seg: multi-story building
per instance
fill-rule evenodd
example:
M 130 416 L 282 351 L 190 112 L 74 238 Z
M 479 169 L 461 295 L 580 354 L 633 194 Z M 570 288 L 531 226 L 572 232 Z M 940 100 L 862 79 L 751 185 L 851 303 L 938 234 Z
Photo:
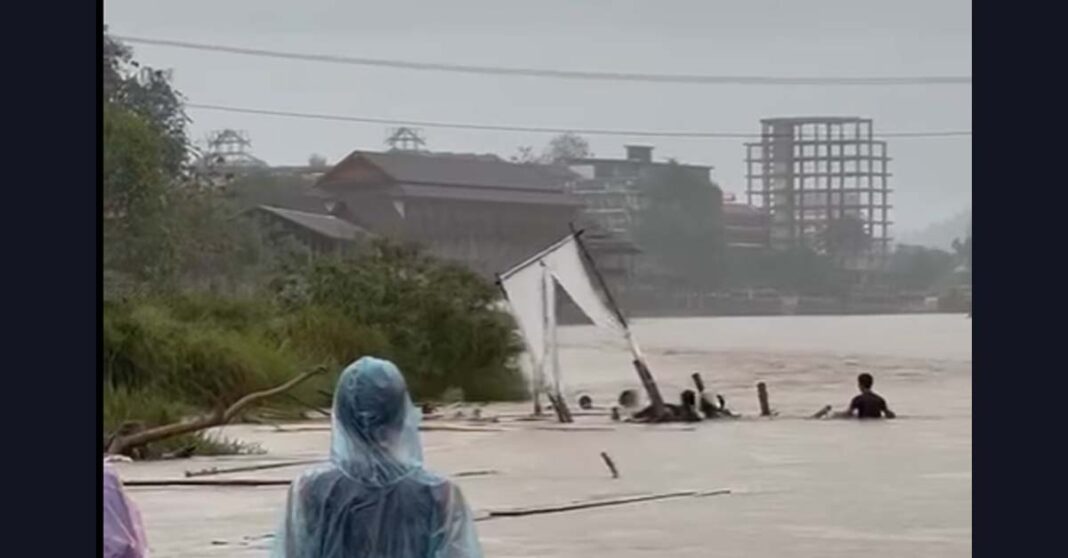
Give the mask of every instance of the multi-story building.
M 889 233 L 889 197 L 886 142 L 874 139 L 872 120 L 855 117 L 802 117 L 766 119 L 761 121 L 760 141 L 747 144 L 747 202 L 761 208 L 768 216 L 771 247 L 782 249 L 807 248 L 832 254 L 843 268 L 860 271 L 884 269 L 891 240 Z
M 588 158 L 569 161 L 568 168 L 580 178 L 571 183 L 571 192 L 583 201 L 583 215 L 605 230 L 629 239 L 635 219 L 635 213 L 640 210 L 644 201 L 640 186 L 642 181 L 656 178 L 669 170 L 682 171 L 710 184 L 711 166 L 689 165 L 672 162 L 657 162 L 652 159 L 652 146 L 626 145 L 626 159 Z

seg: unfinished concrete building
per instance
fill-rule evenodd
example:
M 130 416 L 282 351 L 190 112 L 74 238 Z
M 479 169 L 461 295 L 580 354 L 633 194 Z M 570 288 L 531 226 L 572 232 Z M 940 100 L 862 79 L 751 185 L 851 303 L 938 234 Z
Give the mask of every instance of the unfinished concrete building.
M 761 120 L 761 136 L 758 142 L 747 143 L 747 202 L 767 212 L 771 246 L 780 249 L 807 248 L 833 256 L 841 268 L 857 271 L 875 271 L 884 269 L 891 239 L 889 234 L 890 214 L 886 143 L 874 139 L 872 120 L 855 117 L 799 117 Z

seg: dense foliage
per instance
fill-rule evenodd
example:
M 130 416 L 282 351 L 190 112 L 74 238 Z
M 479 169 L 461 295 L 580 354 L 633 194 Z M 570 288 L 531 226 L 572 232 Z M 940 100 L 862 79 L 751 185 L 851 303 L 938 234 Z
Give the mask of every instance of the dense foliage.
M 676 164 L 672 164 L 662 171 L 643 177 L 637 186 L 643 198 L 643 206 L 636 216 L 634 238 L 649 259 L 658 266 L 682 278 L 692 287 L 710 289 L 720 286 L 724 276 L 725 250 L 722 211 L 722 193 L 718 186 Z
M 190 148 L 181 96 L 170 85 L 168 73 L 144 67 L 134 60 L 130 49 L 105 35 L 104 64 L 103 256 L 105 301 L 103 327 L 105 429 L 110 431 L 126 420 L 158 425 L 234 402 L 244 394 L 279 384 L 317 364 L 335 370 L 367 353 L 394 359 L 403 368 L 416 396 L 432 398 L 458 387 L 468 399 L 522 398 L 524 384 L 514 363 L 520 348 L 510 316 L 498 309 L 498 294 L 492 285 L 467 271 L 426 257 L 413 248 L 382 244 L 320 257 L 249 216 L 239 197 L 197 176 L 189 162 Z M 282 409 L 327 403 L 333 378 L 326 377 L 305 384 L 291 397 L 276 398 L 268 404 Z

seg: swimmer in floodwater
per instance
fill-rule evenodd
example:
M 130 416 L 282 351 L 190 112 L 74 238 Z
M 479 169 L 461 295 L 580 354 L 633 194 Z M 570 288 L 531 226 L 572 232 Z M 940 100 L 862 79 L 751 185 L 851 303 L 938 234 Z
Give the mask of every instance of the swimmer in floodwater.
M 680 394 L 680 406 L 678 420 L 685 422 L 699 422 L 702 420 L 697 410 L 697 400 L 695 392 L 687 389 Z
M 631 418 L 634 422 L 698 422 L 702 420 L 697 410 L 696 395 L 692 390 L 684 390 L 680 395 L 680 403 L 676 404 L 664 403 L 664 416 L 659 418 L 655 417 L 651 404 L 633 414 Z
M 578 400 L 579 407 L 584 410 L 592 410 L 593 406 L 591 397 L 587 395 L 581 395 Z
M 702 393 L 700 399 L 700 409 L 702 414 L 708 419 L 713 419 L 723 417 L 732 417 L 737 416 L 727 408 L 725 400 L 722 395 L 717 394 L 715 397 L 717 402 L 713 403 L 710 395 L 706 393 Z
M 872 389 L 874 380 L 871 374 L 863 373 L 858 376 L 858 387 L 861 393 L 853 398 L 847 411 L 835 413 L 835 418 L 848 418 L 855 417 L 863 419 L 876 418 L 895 418 L 896 414 L 890 410 L 884 398 L 875 393 Z

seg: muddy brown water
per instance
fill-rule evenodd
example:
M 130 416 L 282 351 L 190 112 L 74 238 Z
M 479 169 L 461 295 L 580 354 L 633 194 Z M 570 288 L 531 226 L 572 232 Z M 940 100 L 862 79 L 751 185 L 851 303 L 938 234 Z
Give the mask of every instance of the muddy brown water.
M 475 512 L 644 493 L 730 488 L 731 495 L 672 499 L 544 515 L 479 521 L 478 530 L 487 557 L 642 557 L 696 555 L 792 557 L 903 556 L 965 557 L 971 554 L 971 321 L 960 314 L 907 316 L 799 317 L 642 320 L 633 327 L 667 398 L 690 386 L 690 373 L 701 372 L 709 389 L 723 394 L 732 408 L 750 417 L 759 411 L 754 383 L 766 381 L 777 418 L 704 423 L 693 429 L 620 424 L 609 430 L 554 431 L 507 423 L 501 432 L 423 432 L 427 467 L 449 475 L 472 470 L 497 470 L 499 474 L 456 478 Z M 264 556 L 285 498 L 285 487 L 132 488 L 130 493 L 142 509 L 154 557 Z M 596 404 L 609 404 L 622 388 L 639 386 L 623 344 L 589 327 L 577 326 L 560 331 L 562 365 L 569 390 L 591 394 Z M 121 474 L 128 479 L 180 478 L 188 470 L 315 458 L 326 454 L 328 431 L 275 432 L 271 427 L 241 425 L 224 428 L 223 435 L 262 444 L 266 455 L 120 465 Z M 885 422 L 815 421 L 802 419 L 828 403 L 840 408 L 854 395 L 855 376 L 863 370 L 875 374 L 876 386 L 902 418 Z M 291 479 L 301 467 L 228 474 L 215 478 Z M 526 405 L 495 405 L 482 414 L 525 412 Z M 579 425 L 613 426 L 605 416 L 578 416 Z M 610 454 L 621 476 L 613 481 L 599 454 Z

